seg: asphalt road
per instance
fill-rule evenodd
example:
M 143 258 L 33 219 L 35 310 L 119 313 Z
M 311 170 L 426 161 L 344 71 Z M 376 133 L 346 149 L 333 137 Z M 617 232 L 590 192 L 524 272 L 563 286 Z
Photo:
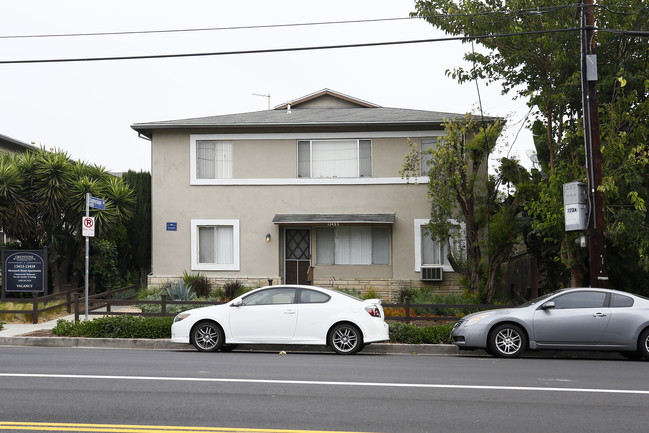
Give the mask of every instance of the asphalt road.
M 163 431 L 158 426 L 172 426 L 222 428 L 214 431 L 333 431 L 411 433 L 426 432 L 554 432 L 607 431 L 646 432 L 649 403 L 649 363 L 617 360 L 532 358 L 512 360 L 477 357 L 386 355 L 363 354 L 349 357 L 317 353 L 281 355 L 277 353 L 199 353 L 194 351 L 48 348 L 0 346 L 0 431 Z M 181 428 L 166 431 L 189 431 Z M 66 424 L 52 427 L 51 423 Z

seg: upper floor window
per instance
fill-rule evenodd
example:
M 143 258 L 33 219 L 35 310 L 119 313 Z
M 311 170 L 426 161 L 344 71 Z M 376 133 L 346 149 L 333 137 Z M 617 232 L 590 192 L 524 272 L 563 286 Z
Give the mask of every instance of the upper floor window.
M 231 141 L 208 140 L 196 140 L 195 145 L 195 155 L 196 179 L 228 179 L 232 178 L 233 144 Z
M 359 140 L 298 140 L 298 177 L 311 178 L 347 178 L 372 177 L 372 141 L 368 139 Z
M 420 160 L 421 164 L 420 170 L 421 172 L 421 176 L 429 176 L 430 167 L 429 165 L 432 160 L 432 156 L 430 151 L 433 150 L 437 147 L 438 137 L 434 137 L 432 138 L 422 138 L 421 141 L 421 149 L 420 147 L 421 156 Z

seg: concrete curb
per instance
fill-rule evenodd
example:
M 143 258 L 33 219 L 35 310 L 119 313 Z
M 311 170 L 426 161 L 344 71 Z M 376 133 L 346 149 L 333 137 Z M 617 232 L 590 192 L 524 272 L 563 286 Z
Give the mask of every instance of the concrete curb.
M 190 345 L 173 343 L 168 339 L 146 339 L 102 338 L 52 337 L 28 337 L 17 336 L 13 337 L 0 337 L 0 346 L 30 346 L 53 347 L 84 348 L 102 348 L 156 350 L 196 350 Z M 414 354 L 449 355 L 454 356 L 458 354 L 457 346 L 440 344 L 441 345 L 422 344 L 418 345 L 408 344 L 374 343 L 365 347 L 361 353 L 368 354 Z M 274 352 L 282 351 L 291 352 L 332 352 L 324 346 L 318 346 L 242 345 L 236 350 L 241 351 L 251 351 Z

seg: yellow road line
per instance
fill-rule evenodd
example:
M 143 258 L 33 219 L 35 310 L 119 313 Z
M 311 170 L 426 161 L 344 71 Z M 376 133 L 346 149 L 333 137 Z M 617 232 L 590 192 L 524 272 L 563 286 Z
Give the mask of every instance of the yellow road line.
M 200 432 L 209 433 L 213 432 L 226 433 L 364 433 L 362 432 L 322 431 L 314 430 L 261 429 L 239 428 L 198 427 L 184 426 L 163 426 L 141 425 L 123 425 L 101 424 L 65 423 L 22 422 L 0 422 L 0 430 L 48 431 L 71 432 L 95 432 L 118 433 L 175 433 Z

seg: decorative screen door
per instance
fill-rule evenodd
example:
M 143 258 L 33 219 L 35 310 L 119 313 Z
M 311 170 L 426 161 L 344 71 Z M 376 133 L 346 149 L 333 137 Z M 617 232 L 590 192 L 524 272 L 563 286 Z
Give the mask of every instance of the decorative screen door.
M 285 253 L 284 284 L 311 284 L 307 276 L 311 261 L 310 229 L 287 229 L 285 231 Z

